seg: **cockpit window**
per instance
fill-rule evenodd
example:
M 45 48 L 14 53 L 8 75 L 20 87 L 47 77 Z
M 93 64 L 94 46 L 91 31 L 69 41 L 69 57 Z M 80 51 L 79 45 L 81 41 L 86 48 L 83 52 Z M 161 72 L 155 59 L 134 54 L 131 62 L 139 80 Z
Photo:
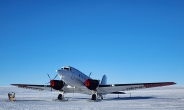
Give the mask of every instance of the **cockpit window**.
M 72 70 L 68 67 L 62 67 L 63 70 L 71 71 Z

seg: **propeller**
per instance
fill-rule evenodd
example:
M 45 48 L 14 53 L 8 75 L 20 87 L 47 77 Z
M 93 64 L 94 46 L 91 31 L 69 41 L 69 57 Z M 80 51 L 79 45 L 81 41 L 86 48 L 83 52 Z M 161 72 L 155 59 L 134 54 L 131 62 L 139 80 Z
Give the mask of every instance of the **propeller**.
M 89 79 L 90 78 L 92 71 L 89 75 Z
M 51 89 L 51 93 L 52 91 L 52 87 L 54 87 L 54 81 L 58 74 L 55 74 L 57 75 L 53 78 L 55 79 L 51 79 L 50 75 L 48 74 L 47 74 L 50 80 L 51 81 L 46 84 L 50 83 Z
M 89 80 L 87 78 L 84 82 L 85 87 L 86 86 L 89 86 Z M 92 72 L 90 72 L 89 77 L 90 78 Z

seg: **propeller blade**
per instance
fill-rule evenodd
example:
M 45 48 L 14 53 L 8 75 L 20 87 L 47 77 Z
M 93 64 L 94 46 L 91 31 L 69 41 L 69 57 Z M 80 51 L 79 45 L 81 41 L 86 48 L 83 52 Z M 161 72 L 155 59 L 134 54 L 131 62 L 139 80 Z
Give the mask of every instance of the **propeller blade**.
M 90 77 L 92 72 L 89 74 L 89 78 Z
M 50 80 L 51 80 L 50 76 L 51 75 L 47 74 Z
M 48 74 L 47 74 L 50 80 L 51 81 L 47 83 L 45 84 L 49 84 L 50 82 L 50 86 L 52 86 L 51 82 L 52 81 L 59 75 L 57 73 L 55 77 L 54 78 L 54 79 L 51 79 L 50 75 Z M 51 93 L 52 91 L 52 87 L 51 88 Z
M 58 74 L 57 73 L 53 80 L 57 77 Z

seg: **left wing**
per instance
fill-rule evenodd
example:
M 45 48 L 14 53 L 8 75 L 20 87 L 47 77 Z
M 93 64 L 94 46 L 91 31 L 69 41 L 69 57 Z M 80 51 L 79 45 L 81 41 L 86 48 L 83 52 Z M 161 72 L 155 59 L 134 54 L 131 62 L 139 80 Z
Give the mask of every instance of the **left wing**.
M 166 86 L 175 84 L 177 83 L 171 82 L 158 82 L 154 83 L 141 83 L 125 84 L 113 84 L 103 85 L 99 85 L 98 90 L 97 88 L 98 93 L 107 93 L 105 94 L 121 91 L 126 91 L 140 89 L 148 88 L 157 87 Z

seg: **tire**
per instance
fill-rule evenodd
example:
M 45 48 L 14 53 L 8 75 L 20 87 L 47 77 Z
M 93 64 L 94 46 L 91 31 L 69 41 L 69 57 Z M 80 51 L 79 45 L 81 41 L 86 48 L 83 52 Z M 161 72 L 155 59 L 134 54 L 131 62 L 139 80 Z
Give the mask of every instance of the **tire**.
M 62 94 L 59 94 L 58 96 L 58 100 L 62 100 Z
M 92 96 L 92 100 L 96 100 L 97 97 L 96 94 L 93 94 Z

